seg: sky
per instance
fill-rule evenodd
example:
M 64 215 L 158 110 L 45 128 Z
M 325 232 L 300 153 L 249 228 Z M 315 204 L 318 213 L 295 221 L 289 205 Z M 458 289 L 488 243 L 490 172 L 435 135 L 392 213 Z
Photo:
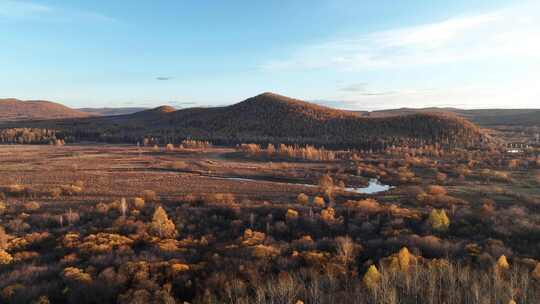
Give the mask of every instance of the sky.
M 354 0 L 236 0 L 226 1 L 192 0 L 123 1 L 46 0 L 24 1 L 0 0 L 0 98 L 52 100 L 73 107 L 152 107 L 167 104 L 178 108 L 232 104 L 264 92 L 272 92 L 334 107 L 357 110 L 372 110 L 407 107 L 512 108 L 540 108 L 540 1 L 464 0 L 445 1 L 441 0 L 376 1 Z

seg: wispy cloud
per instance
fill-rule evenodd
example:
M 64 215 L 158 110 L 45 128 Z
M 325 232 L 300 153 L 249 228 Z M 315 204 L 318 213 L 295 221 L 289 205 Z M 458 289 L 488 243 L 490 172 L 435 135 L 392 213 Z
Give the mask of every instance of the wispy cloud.
M 540 10 L 540 4 L 529 3 L 524 6 L 499 10 L 477 15 L 455 17 L 438 22 L 410 27 L 397 28 L 358 35 L 354 37 L 338 38 L 322 43 L 302 47 L 285 59 L 272 60 L 263 64 L 262 68 L 268 70 L 281 70 L 330 69 L 357 70 L 384 69 L 420 66 L 491 59 L 507 59 L 529 57 L 540 60 L 540 18 L 525 18 L 533 12 Z
M 357 93 L 352 93 L 328 99 L 329 100 L 339 100 L 336 102 L 326 103 L 322 103 L 340 108 L 354 110 L 379 110 L 392 108 L 413 107 L 417 108 L 428 107 L 436 107 L 477 108 L 540 108 L 535 103 L 531 103 L 532 100 L 537 100 L 540 95 L 540 81 L 535 78 L 524 78 L 522 79 L 516 79 L 512 82 L 499 86 L 484 86 L 474 85 L 458 87 L 454 87 L 419 89 L 406 89 L 391 91 L 368 91 Z
M 356 83 L 352 84 L 342 87 L 339 89 L 340 91 L 349 92 L 362 92 L 366 90 L 367 83 L 363 82 L 359 83 Z
M 26 1 L 0 0 L 0 21 L 35 21 L 58 22 L 87 21 L 116 22 L 116 19 L 106 15 L 97 12 L 68 9 L 60 7 L 47 5 Z
M 158 76 L 160 77 L 156 77 L 155 79 L 161 81 L 166 81 L 174 79 L 174 77 L 166 76 Z

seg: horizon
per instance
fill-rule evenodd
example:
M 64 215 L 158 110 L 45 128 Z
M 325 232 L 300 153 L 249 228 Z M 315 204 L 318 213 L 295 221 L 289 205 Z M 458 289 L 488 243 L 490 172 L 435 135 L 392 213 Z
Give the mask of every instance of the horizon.
M 255 97 L 268 93 L 295 99 L 299 99 L 272 92 L 264 92 L 254 96 L 248 97 L 242 100 L 228 104 L 204 105 L 206 104 L 195 105 L 186 105 L 179 107 L 167 103 L 155 106 L 147 107 L 149 106 L 139 106 L 135 105 L 131 106 L 120 106 L 84 107 L 71 107 L 68 105 L 57 101 L 40 99 L 24 100 L 12 97 L 0 97 L 0 101 L 12 99 L 24 102 L 50 102 L 55 103 L 77 110 L 123 109 L 141 109 L 141 111 L 154 109 L 162 107 L 171 107 L 175 110 L 181 110 L 193 108 L 205 108 L 224 107 L 234 105 Z M 413 110 L 436 109 L 444 110 L 447 109 L 472 111 L 479 110 L 540 110 L 540 107 L 523 108 L 499 107 L 495 107 L 491 108 L 487 107 L 483 108 L 462 108 L 439 106 L 417 107 L 409 107 L 370 109 L 348 109 L 337 107 L 328 103 L 309 100 L 300 100 L 317 105 L 327 107 L 333 109 L 348 111 L 365 112 L 390 111 L 397 110 Z
M 49 100 L 74 108 L 156 107 L 168 104 L 176 108 L 221 106 L 233 104 L 267 91 L 335 108 L 360 111 L 428 107 L 470 109 L 537 109 L 540 92 L 540 4 L 530 1 L 508 3 L 504 1 L 478 1 L 474 4 L 461 0 L 450 3 L 424 3 L 417 1 L 396 4 L 391 1 L 360 3 L 353 1 L 301 1 L 285 4 L 272 1 L 261 4 L 242 1 L 227 4 L 184 1 L 162 1 L 159 5 L 139 4 L 135 6 L 125 1 L 106 2 L 18 1 L 0 0 L 0 33 L 7 48 L 0 50 L 0 62 L 4 72 L 0 78 L 1 96 L 26 100 Z

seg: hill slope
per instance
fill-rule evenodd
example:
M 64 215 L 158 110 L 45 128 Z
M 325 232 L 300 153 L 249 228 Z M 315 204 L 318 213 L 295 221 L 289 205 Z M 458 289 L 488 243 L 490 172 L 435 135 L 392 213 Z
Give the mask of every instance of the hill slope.
M 127 142 L 141 141 L 145 137 L 157 138 L 161 143 L 172 142 L 176 143 L 185 138 L 191 138 L 208 140 L 218 143 L 266 142 L 306 144 L 362 148 L 379 148 L 389 145 L 414 145 L 435 144 L 466 146 L 476 144 L 484 140 L 485 136 L 475 125 L 457 116 L 426 113 L 375 118 L 367 118 L 352 112 L 333 109 L 271 93 L 265 93 L 230 106 L 209 108 L 191 108 L 176 111 L 168 107 L 162 107 L 129 115 L 60 120 L 52 122 L 24 124 L 30 127 L 47 127 L 62 130 L 75 139 L 100 140 Z
M 540 126 L 540 109 L 483 109 L 467 110 L 452 108 L 422 108 L 418 109 L 412 108 L 403 108 L 399 109 L 396 109 L 368 112 L 356 112 L 367 117 L 384 117 L 409 114 L 430 112 L 431 113 L 452 113 L 469 120 L 479 125 L 487 127 L 497 125 L 512 125 L 531 126 L 535 125 Z
M 69 108 L 60 104 L 48 101 L 23 101 L 16 99 L 0 99 L 0 121 L 40 120 L 54 119 L 67 118 L 78 118 L 91 116 L 91 114 Z

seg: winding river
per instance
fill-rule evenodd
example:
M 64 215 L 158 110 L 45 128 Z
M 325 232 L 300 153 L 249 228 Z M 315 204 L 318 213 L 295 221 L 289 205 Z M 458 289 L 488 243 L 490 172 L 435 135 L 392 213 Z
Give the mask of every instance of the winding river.
M 395 187 L 381 183 L 377 178 L 371 178 L 367 186 L 365 187 L 346 187 L 342 189 L 348 192 L 352 192 L 362 194 L 374 194 L 387 191 Z M 317 185 L 310 184 L 292 183 L 271 181 L 260 179 L 254 179 L 234 177 L 218 177 L 212 176 L 211 178 L 215 179 L 230 180 L 242 181 L 253 182 L 273 182 L 271 183 L 290 185 L 296 186 L 315 187 L 320 187 Z

